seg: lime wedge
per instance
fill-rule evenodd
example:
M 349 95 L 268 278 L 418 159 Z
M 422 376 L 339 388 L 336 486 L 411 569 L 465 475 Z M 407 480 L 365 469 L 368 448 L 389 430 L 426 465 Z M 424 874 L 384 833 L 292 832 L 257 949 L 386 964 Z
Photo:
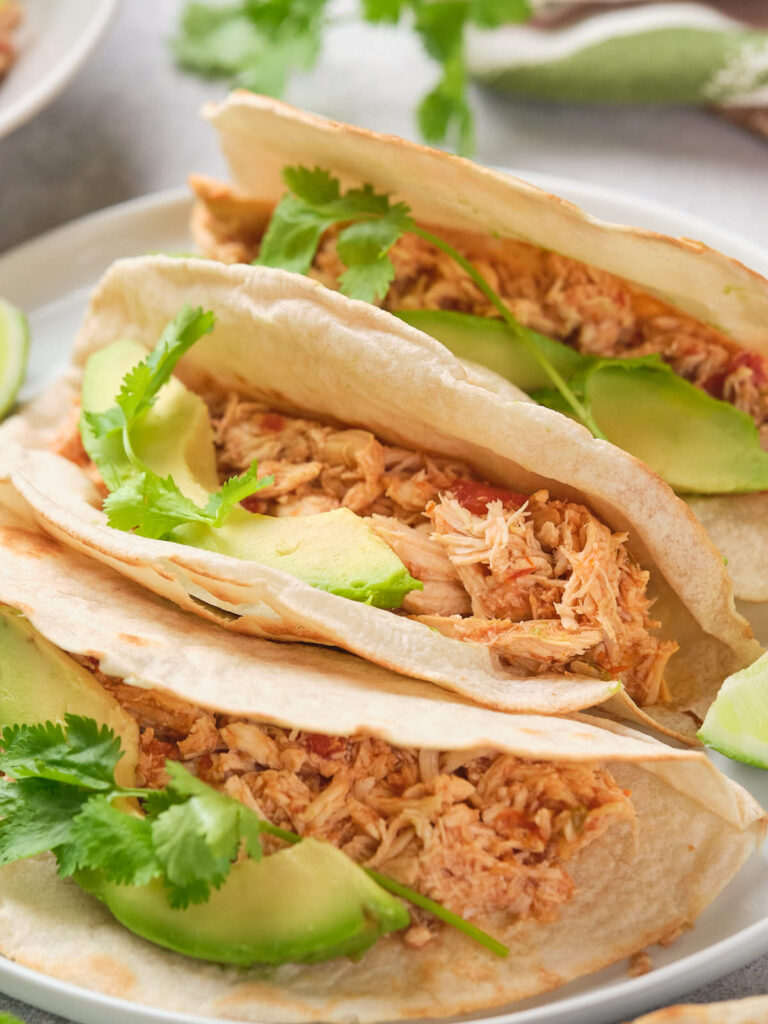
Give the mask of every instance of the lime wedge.
M 27 318 L 23 312 L 4 300 L 0 299 L 0 419 L 5 416 L 12 406 L 25 375 L 29 346 L 29 328 Z
M 697 735 L 702 742 L 732 759 L 762 768 L 768 768 L 768 652 L 750 666 L 726 678 Z

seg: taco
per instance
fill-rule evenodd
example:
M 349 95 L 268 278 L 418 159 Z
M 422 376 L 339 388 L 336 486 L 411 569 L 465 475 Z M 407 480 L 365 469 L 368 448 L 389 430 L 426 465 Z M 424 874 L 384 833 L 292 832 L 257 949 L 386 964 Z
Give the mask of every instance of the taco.
M 632 1024 L 762 1024 L 768 1016 L 768 996 L 757 996 L 738 1000 L 707 1004 L 688 1004 L 667 1007 L 636 1019 Z
M 614 698 L 618 710 L 690 735 L 727 674 L 753 661 L 760 649 L 735 608 L 723 562 L 690 512 L 658 477 L 632 458 L 549 410 L 473 382 L 457 359 L 436 342 L 369 304 L 355 303 L 298 274 L 205 261 L 149 257 L 116 263 L 97 288 L 76 345 L 75 366 L 65 381 L 2 427 L 3 458 L 16 491 L 47 531 L 180 605 L 233 631 L 336 645 L 390 668 L 437 683 L 496 709 L 556 713 L 578 710 Z M 188 301 L 202 302 L 208 311 L 183 308 Z
M 6 518 L 0 532 L 0 636 L 4 665 L 14 664 L 0 691 L 1 767 L 16 779 L 0 785 L 4 819 L 0 835 L 0 952 L 20 964 L 92 989 L 174 1011 L 248 1020 L 370 1021 L 448 1015 L 496 1006 L 555 987 L 679 932 L 709 904 L 755 848 L 764 831 L 764 816 L 748 795 L 694 751 L 672 749 L 623 727 L 587 720 L 499 714 L 338 651 L 234 635 L 192 618 L 106 568 L 39 533 L 28 520 Z M 111 779 L 117 734 L 124 752 L 120 790 Z M 456 928 L 434 914 L 447 910 L 464 918 Z M 257 823 L 263 859 L 255 861 L 253 823 Z M 214 857 L 218 888 L 212 887 L 207 857 Z M 408 895 L 405 906 L 391 894 L 397 885 Z M 234 845 L 225 837 L 239 814 Z M 431 913 L 413 904 L 431 897 Z M 56 855 L 25 857 L 54 847 Z
M 237 91 L 224 102 L 204 109 L 217 130 L 232 173 L 232 186 L 196 175 L 190 180 L 197 199 L 192 230 L 203 254 L 228 262 L 253 260 L 310 274 L 327 286 L 374 301 L 449 346 L 457 355 L 488 366 L 539 401 L 577 418 L 656 469 L 689 503 L 727 559 L 738 597 L 753 601 L 768 600 L 768 296 L 768 282 L 740 264 L 696 242 L 602 222 L 524 182 L 441 152 L 298 112 L 282 102 Z

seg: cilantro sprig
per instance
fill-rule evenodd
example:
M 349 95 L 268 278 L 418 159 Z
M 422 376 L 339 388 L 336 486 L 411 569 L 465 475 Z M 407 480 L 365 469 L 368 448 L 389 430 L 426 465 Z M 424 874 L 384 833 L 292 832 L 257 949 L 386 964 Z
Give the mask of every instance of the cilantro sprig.
M 267 834 L 290 844 L 301 842 L 301 836 L 265 821 L 248 807 L 207 785 L 174 760 L 164 762 L 170 780 L 164 789 L 154 790 L 118 786 L 113 773 L 122 755 L 120 741 L 111 729 L 83 716 L 66 715 L 64 725 L 50 722 L 8 726 L 0 731 L 0 774 L 12 777 L 0 780 L 0 866 L 47 851 L 53 851 L 61 877 L 77 876 L 80 871 L 100 871 L 108 882 L 139 887 L 159 878 L 171 907 L 179 909 L 204 902 L 225 882 L 236 859 L 244 853 L 256 861 L 263 856 L 261 837 Z M 381 887 L 426 910 L 500 956 L 508 955 L 508 947 L 436 902 L 375 871 L 364 869 Z M 114 806 L 116 801 L 140 801 L 141 810 L 124 810 Z
M 134 449 L 131 431 L 154 405 L 163 386 L 167 384 L 179 360 L 198 341 L 213 329 L 215 318 L 213 313 L 186 305 L 165 328 L 155 349 L 125 375 L 114 406 L 101 413 L 84 411 L 81 432 L 85 446 L 111 492 L 104 502 L 109 524 L 115 528 L 155 539 L 169 538 L 177 527 L 187 523 L 198 522 L 216 528 L 222 526 L 234 508 L 244 499 L 273 482 L 272 476 L 259 479 L 256 460 L 243 474 L 230 478 L 202 507 L 184 495 L 171 476 L 162 477 L 143 462 Z
M 234 85 L 277 96 L 282 94 L 293 71 L 311 69 L 321 52 L 323 33 L 336 17 L 327 0 L 243 0 L 223 6 L 197 2 L 188 3 L 183 11 L 178 35 L 172 46 L 179 66 L 210 78 L 227 77 Z M 360 14 L 365 21 L 376 24 L 410 24 L 429 55 L 441 69 L 437 83 L 417 105 L 417 121 L 423 137 L 429 142 L 445 143 L 468 155 L 474 148 L 473 116 L 468 97 L 465 40 L 468 25 L 491 29 L 507 23 L 526 21 L 532 14 L 531 0 L 360 0 Z
M 376 193 L 370 184 L 342 192 L 339 180 L 322 168 L 311 169 L 301 166 L 283 168 L 282 177 L 289 191 L 276 206 L 262 241 L 256 264 L 306 274 L 312 265 L 323 233 L 330 227 L 342 225 L 337 237 L 337 252 L 346 269 L 340 277 L 340 291 L 352 298 L 373 302 L 384 297 L 395 276 L 395 269 L 389 254 L 392 247 L 405 233 L 417 235 L 446 254 L 460 266 L 498 313 L 508 328 L 538 362 L 569 409 L 598 438 L 605 438 L 589 409 L 543 352 L 536 335 L 517 320 L 502 299 L 472 263 L 448 242 L 418 224 L 405 202 L 393 202 L 387 194 Z

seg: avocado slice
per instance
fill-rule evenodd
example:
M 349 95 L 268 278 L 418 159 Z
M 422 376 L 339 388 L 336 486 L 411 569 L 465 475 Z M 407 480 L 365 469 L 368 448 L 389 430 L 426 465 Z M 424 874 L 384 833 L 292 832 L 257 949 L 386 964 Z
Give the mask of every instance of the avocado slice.
M 372 532 L 363 519 L 345 507 L 311 516 L 284 518 L 248 513 L 245 509 L 236 508 L 222 527 L 215 529 L 200 523 L 185 524 L 175 531 L 174 538 L 184 543 L 241 559 L 260 563 L 297 577 L 314 587 L 337 595 L 383 608 L 397 608 L 407 592 L 423 585 L 410 575 L 392 549 Z
M 103 689 L 88 671 L 38 633 L 21 613 L 7 606 L 0 606 L 0 726 L 48 721 L 64 723 L 65 715 L 70 713 L 92 718 L 112 729 L 120 738 L 124 754 L 116 766 L 115 777 L 118 784 L 128 787 L 133 785 L 138 756 L 138 727 L 135 721 L 107 691 Z
M 510 328 L 500 320 L 450 311 L 416 310 L 394 311 L 398 318 L 438 340 L 458 357 L 476 362 L 487 367 L 525 391 L 551 387 L 552 381 L 530 350 Z M 567 379 L 590 365 L 594 361 L 565 344 L 526 328 L 521 327 L 531 345 Z
M 385 934 L 409 926 L 409 914 L 401 902 L 379 886 L 345 854 L 329 844 L 310 838 L 258 861 L 247 860 L 233 866 L 223 885 L 212 892 L 207 902 L 182 909 L 171 909 L 160 881 L 134 887 L 107 882 L 99 872 L 83 871 L 75 874 L 76 881 L 105 904 L 122 925 L 151 942 L 192 957 L 220 963 L 247 966 L 252 964 L 311 963 L 343 956 L 359 956 Z
M 318 588 L 340 596 L 386 608 L 399 607 L 407 593 L 420 587 L 391 548 L 361 518 L 346 508 L 294 519 L 257 515 L 237 507 L 222 528 L 213 528 L 201 523 L 176 528 L 172 538 L 179 542 L 278 568 Z M 160 391 L 155 404 L 131 430 L 131 444 L 140 461 L 163 477 L 171 476 L 184 495 L 203 506 L 211 493 L 219 490 L 213 434 L 207 408 L 202 399 L 188 389 L 174 376 Z M 131 340 L 119 340 L 93 354 L 86 363 L 82 388 L 83 412 L 104 412 L 112 407 L 126 373 L 147 356 L 147 350 Z M 109 488 L 115 490 L 135 471 L 126 455 L 119 432 L 103 438 L 95 438 L 84 415 L 81 419 L 81 434 L 86 451 L 98 466 Z
M 594 419 L 609 441 L 647 463 L 680 493 L 714 494 L 755 492 L 768 489 L 768 454 L 762 448 L 753 419 L 727 402 L 719 401 L 674 373 L 658 356 L 621 359 L 603 359 L 582 355 L 563 343 L 526 329 L 528 340 L 556 368 L 591 409 Z M 398 317 L 437 339 L 458 356 L 485 365 L 527 392 L 537 401 L 571 417 L 574 413 L 523 343 L 500 321 L 454 311 L 397 311 Z
M 634 360 L 603 361 L 587 374 L 585 394 L 596 421 L 611 442 L 646 462 L 679 492 L 706 494 L 754 492 L 768 489 L 768 452 L 762 449 L 756 425 L 752 417 L 728 403 L 714 398 L 677 375 L 667 365 L 632 365 Z

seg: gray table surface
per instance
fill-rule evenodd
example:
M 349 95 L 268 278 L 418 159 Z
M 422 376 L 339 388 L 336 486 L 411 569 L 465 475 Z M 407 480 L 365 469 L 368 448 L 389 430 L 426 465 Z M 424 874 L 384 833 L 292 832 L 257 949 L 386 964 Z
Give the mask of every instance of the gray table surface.
M 168 48 L 182 0 L 124 0 L 100 47 L 62 96 L 26 126 L 0 141 L 0 251 L 86 213 L 152 191 L 181 184 L 189 171 L 224 173 L 212 133 L 196 116 L 203 101 L 225 95 L 225 87 L 179 73 L 172 65 Z M 591 109 L 524 102 L 477 91 L 473 97 L 477 112 L 477 158 L 483 162 L 569 176 L 649 197 L 705 217 L 761 244 L 768 240 L 768 144 L 706 113 L 687 109 Z M 318 112 L 372 128 L 413 137 L 412 99 L 428 89 L 435 71 L 409 34 L 398 29 L 365 27 L 349 22 L 331 30 L 318 68 L 293 82 L 287 99 Z M 768 992 L 768 956 L 690 994 L 690 1002 L 723 1000 Z M 0 995 L 0 1011 L 14 1012 L 30 1024 L 55 1024 L 59 1019 Z

